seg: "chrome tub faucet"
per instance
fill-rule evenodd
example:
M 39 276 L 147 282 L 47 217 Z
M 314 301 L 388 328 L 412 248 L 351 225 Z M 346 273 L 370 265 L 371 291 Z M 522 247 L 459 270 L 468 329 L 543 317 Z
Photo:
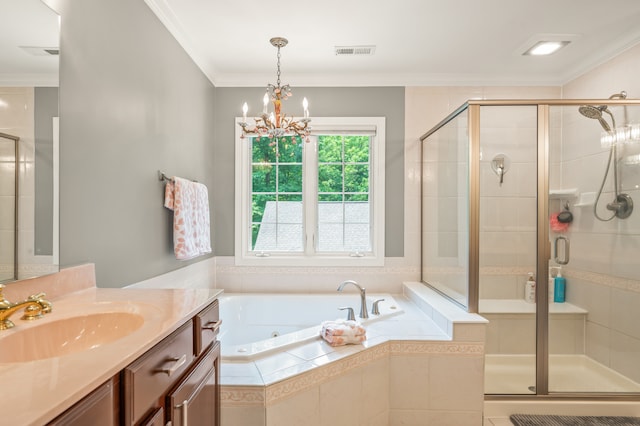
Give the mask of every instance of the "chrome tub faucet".
M 359 317 L 365 319 L 369 318 L 366 302 L 366 289 L 362 287 L 352 280 L 348 280 L 341 283 L 337 289 L 337 291 L 342 291 L 345 286 L 349 284 L 356 286 L 360 290 L 361 305 L 360 310 Z

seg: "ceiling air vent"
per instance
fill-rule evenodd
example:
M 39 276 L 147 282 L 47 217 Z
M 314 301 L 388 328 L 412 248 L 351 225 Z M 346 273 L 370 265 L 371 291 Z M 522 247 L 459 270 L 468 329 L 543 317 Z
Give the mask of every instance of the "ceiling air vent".
M 372 56 L 375 52 L 375 46 L 335 46 L 335 55 L 340 56 L 360 56 L 367 55 Z

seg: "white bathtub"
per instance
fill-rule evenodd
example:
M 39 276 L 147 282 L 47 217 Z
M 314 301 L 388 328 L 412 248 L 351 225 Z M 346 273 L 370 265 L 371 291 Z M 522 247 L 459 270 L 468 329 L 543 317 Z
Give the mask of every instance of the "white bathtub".
M 360 307 L 360 295 L 355 293 L 321 294 L 240 294 L 226 293 L 220 296 L 220 316 L 223 320 L 219 337 L 221 344 L 221 354 L 223 360 L 250 360 L 313 339 L 320 339 L 319 334 L 321 321 L 347 318 L 347 311 L 339 311 L 340 307 L 353 307 L 356 318 L 365 325 L 403 312 L 390 294 L 367 295 L 367 304 L 370 318 L 366 320 L 358 318 Z M 386 299 L 379 303 L 380 315 L 371 315 L 374 300 Z

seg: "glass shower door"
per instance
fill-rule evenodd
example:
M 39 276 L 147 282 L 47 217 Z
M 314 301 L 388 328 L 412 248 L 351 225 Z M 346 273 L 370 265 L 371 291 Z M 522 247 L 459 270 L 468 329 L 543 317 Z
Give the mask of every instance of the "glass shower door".
M 640 391 L 640 313 L 640 269 L 638 265 L 640 250 L 640 211 L 633 211 L 629 203 L 640 199 L 640 107 L 616 105 L 585 105 L 549 106 L 549 240 L 551 255 L 549 262 L 548 393 L 631 393 Z
M 536 265 L 537 193 L 537 107 L 533 105 L 484 106 L 480 106 L 480 175 L 479 208 L 479 313 L 489 320 L 487 331 L 485 367 L 485 394 L 536 394 L 536 305 L 532 285 L 527 283 L 530 272 L 535 280 Z

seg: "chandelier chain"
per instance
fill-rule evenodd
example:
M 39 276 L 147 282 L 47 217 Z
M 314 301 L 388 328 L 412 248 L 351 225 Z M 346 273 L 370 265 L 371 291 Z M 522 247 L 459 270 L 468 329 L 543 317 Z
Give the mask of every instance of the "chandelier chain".
M 277 48 L 277 87 L 279 88 L 281 84 L 280 75 L 281 77 L 280 64 L 280 60 L 281 56 L 280 51 L 280 45 L 278 45 Z

